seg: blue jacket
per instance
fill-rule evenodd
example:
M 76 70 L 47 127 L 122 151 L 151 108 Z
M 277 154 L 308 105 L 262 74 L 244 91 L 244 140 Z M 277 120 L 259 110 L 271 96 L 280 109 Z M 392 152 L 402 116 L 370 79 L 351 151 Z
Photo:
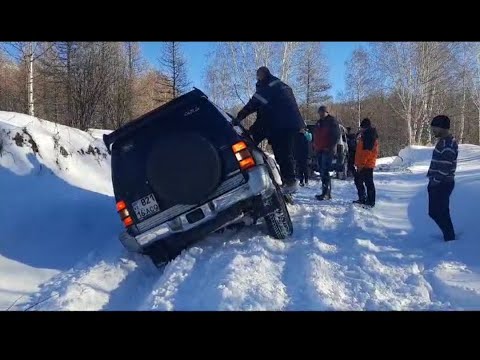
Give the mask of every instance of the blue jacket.
M 305 126 L 305 124 L 298 107 L 295 97 L 291 88 L 279 79 L 273 76 L 269 76 L 265 81 L 257 82 L 256 87 L 256 92 L 242 110 L 238 113 L 237 117 L 240 121 L 252 113 L 257 112 L 257 121 L 261 122 L 263 127 L 266 131 L 267 135 L 278 130 L 299 130 Z
M 447 136 L 447 137 L 440 139 L 437 143 L 432 155 L 431 164 L 426 177 L 429 177 L 431 185 L 447 182 L 453 182 L 454 180 L 456 170 L 458 153 L 458 145 L 455 139 L 452 135 Z
M 298 132 L 295 136 L 294 145 L 294 157 L 297 162 L 301 163 L 305 163 L 309 159 L 312 137 L 311 133 L 307 132 L 303 133 Z

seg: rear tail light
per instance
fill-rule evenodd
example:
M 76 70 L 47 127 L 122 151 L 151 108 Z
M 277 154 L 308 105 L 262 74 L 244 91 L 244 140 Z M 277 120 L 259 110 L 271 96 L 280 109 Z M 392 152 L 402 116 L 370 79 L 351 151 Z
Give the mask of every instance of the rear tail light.
M 126 204 L 123 200 L 119 200 L 116 204 L 117 211 L 120 216 L 121 219 L 125 226 L 126 227 L 128 227 L 134 224 L 133 218 L 130 215 Z
M 126 209 L 126 203 L 122 200 L 121 200 L 116 203 L 117 212 L 121 211 L 125 209 Z
M 252 167 L 255 166 L 255 162 L 253 158 L 254 157 L 249 157 L 245 159 L 244 159 L 239 162 L 240 167 L 244 170 Z
M 129 216 L 123 219 L 123 224 L 124 222 L 125 227 L 129 227 L 129 226 L 133 225 L 134 221 L 133 221 L 132 217 Z
M 247 149 L 247 146 L 245 142 L 243 141 L 241 141 L 237 143 L 233 145 L 232 144 L 232 149 L 234 153 L 237 153 L 245 149 Z
M 231 146 L 233 151 L 241 169 L 244 170 L 248 169 L 256 165 L 254 158 L 253 158 L 251 153 L 247 146 L 247 144 L 243 141 L 241 141 Z

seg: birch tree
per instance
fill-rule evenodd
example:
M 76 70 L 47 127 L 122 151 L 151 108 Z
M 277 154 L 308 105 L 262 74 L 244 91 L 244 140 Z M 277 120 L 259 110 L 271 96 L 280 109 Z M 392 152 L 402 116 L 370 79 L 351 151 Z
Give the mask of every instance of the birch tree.
M 448 70 L 453 54 L 452 44 L 446 43 L 421 42 L 423 43 L 403 42 L 401 43 L 374 43 L 372 47 L 374 51 L 375 65 L 383 79 L 383 84 L 388 93 L 393 93 L 400 102 L 390 101 L 391 109 L 404 120 L 408 133 L 408 144 L 421 143 L 425 137 L 425 131 L 429 131 L 428 121 L 437 108 L 437 100 L 440 94 L 448 89 L 449 74 Z
M 374 85 L 374 79 L 368 52 L 362 48 L 354 50 L 349 60 L 346 61 L 346 90 L 356 105 L 356 116 L 358 125 L 359 127 L 362 117 L 362 103 L 371 91 Z
M 49 46 L 42 46 L 42 44 L 38 42 L 9 42 L 7 47 L 3 46 L 11 56 L 24 64 L 26 71 L 26 77 L 25 81 L 27 98 L 27 113 L 33 117 L 35 114 L 34 81 L 34 65 L 39 58 L 48 50 Z M 8 50 L 8 46 L 11 48 L 11 51 Z
M 475 43 L 472 47 L 473 54 L 475 59 L 475 64 L 473 68 L 471 80 L 471 98 L 475 106 L 477 112 L 478 130 L 478 143 L 480 146 L 480 43 Z

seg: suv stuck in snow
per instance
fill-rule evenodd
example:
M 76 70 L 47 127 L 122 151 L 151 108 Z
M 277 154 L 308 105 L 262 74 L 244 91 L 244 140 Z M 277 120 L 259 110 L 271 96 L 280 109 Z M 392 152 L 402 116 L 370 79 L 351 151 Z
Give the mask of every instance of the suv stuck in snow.
M 174 258 L 184 249 L 208 234 L 234 223 L 254 224 L 258 219 L 263 218 L 270 235 L 278 239 L 284 239 L 294 231 L 281 188 L 281 180 L 276 162 L 255 146 L 243 128 L 232 126 L 231 117 L 215 105 L 198 88 L 183 95 L 127 124 L 108 135 L 104 135 L 105 145 L 111 154 L 112 178 L 117 210 L 126 228 L 120 235 L 120 241 L 128 250 L 148 255 L 158 265 Z

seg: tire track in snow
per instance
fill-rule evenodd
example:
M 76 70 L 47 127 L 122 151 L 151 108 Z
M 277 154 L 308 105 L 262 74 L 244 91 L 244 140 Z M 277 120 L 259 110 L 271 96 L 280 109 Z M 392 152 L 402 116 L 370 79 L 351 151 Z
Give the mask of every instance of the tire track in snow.
M 329 202 L 328 208 L 314 198 L 314 189 L 321 186 L 318 182 L 313 189 L 301 189 L 295 200 L 301 207 L 302 211 L 297 211 L 292 217 L 295 224 L 295 231 L 286 252 L 283 274 L 283 280 L 287 287 L 287 292 L 289 296 L 289 303 L 284 310 L 326 310 L 333 309 L 334 305 L 330 299 L 335 298 L 337 302 L 342 299 L 348 298 L 348 290 L 343 286 L 343 282 L 337 277 L 338 265 L 325 259 L 324 254 L 338 251 L 335 246 L 321 241 L 316 237 L 320 234 L 315 229 L 335 229 L 343 223 L 341 217 L 343 209 L 337 205 L 342 202 L 333 200 L 334 206 Z
M 295 235 L 286 255 L 283 277 L 290 300 L 286 310 L 311 309 L 319 310 L 330 309 L 344 310 L 379 309 L 388 310 L 438 308 L 439 304 L 431 298 L 432 288 L 423 275 L 423 267 L 418 265 L 414 256 L 408 252 L 387 246 L 377 246 L 376 243 L 396 243 L 397 238 L 389 239 L 376 219 L 376 210 L 370 211 L 356 208 L 341 199 L 348 199 L 353 191 L 348 187 L 354 184 L 335 182 L 334 199 L 327 203 L 316 203 L 309 191 L 304 193 L 302 203 L 305 213 L 297 215 L 295 222 L 296 230 L 301 229 Z M 308 221 L 300 219 L 302 215 L 309 218 Z M 309 195 L 312 200 L 305 199 Z
M 285 287 L 281 281 L 283 243 L 263 235 L 257 226 L 231 235 L 226 240 L 224 236 L 214 235 L 190 248 L 168 265 L 163 276 L 157 283 L 154 290 L 143 307 L 145 309 L 164 310 L 280 310 L 285 306 L 287 299 Z
M 153 279 L 159 275 L 158 271 L 148 259 L 138 254 L 129 254 L 119 246 L 114 252 L 101 257 L 100 253 L 92 254 L 76 266 L 68 271 L 59 274 L 41 286 L 40 291 L 34 295 L 23 309 L 27 309 L 33 306 L 32 310 L 130 310 L 138 307 L 138 302 L 145 297 L 145 287 L 153 283 Z

